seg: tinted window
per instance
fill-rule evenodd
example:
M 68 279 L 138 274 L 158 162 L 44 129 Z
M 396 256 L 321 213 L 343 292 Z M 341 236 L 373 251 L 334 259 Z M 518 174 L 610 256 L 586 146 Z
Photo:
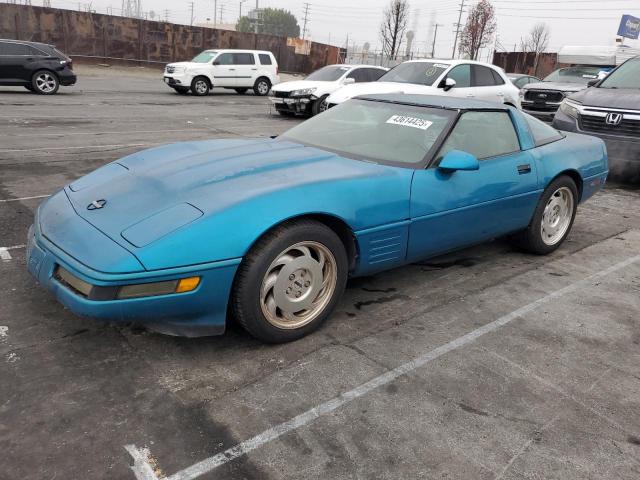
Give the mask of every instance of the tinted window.
M 492 70 L 486 67 L 477 65 L 472 65 L 473 73 L 473 78 L 474 76 L 473 86 L 479 86 L 477 87 L 486 86 L 494 86 L 495 82 Z
M 235 53 L 234 55 L 233 53 L 234 59 L 234 63 L 237 65 L 254 65 L 255 63 L 255 58 L 253 53 Z
M 347 78 L 353 78 L 357 83 L 362 82 L 366 82 L 370 81 L 367 69 L 359 68 L 351 71 L 347 76 Z
M 446 76 L 456 81 L 456 88 L 463 88 L 471 86 L 471 69 L 469 64 L 464 64 L 454 67 Z
M 535 145 L 539 146 L 550 143 L 563 138 L 562 134 L 552 127 L 537 119 L 527 114 L 522 113 L 527 122 L 534 140 Z
M 521 77 L 512 82 L 514 83 L 516 87 L 521 88 L 525 85 L 529 83 L 529 78 L 527 77 Z
M 364 69 L 367 71 L 369 80 L 367 81 L 377 81 L 382 75 L 386 73 L 386 71 L 382 69 L 378 69 L 368 68 L 369 69 Z
M 343 66 L 326 66 L 310 74 L 306 79 L 316 81 L 333 81 L 337 80 L 343 76 L 349 69 L 349 67 Z
M 410 83 L 432 86 L 434 83 L 449 66 L 448 64 L 435 63 L 431 62 L 405 62 L 395 67 L 380 77 L 379 81 L 389 82 Z
M 505 82 L 498 72 L 492 69 L 490 69 L 494 78 L 494 84 L 497 85 L 501 85 L 505 84 Z
M 272 65 L 272 61 L 270 55 L 266 54 L 259 54 L 259 58 L 261 66 L 262 65 Z
M 30 48 L 29 46 L 30 55 L 35 56 L 48 56 L 52 55 L 48 52 L 45 52 L 44 49 L 41 49 L 30 46 Z
M 32 55 L 30 47 L 26 45 L 14 43 L 4 42 L 6 43 L 0 43 L 0 55 L 21 56 L 25 56 Z
M 624 63 L 603 80 L 599 87 L 604 88 L 640 89 L 640 59 L 636 58 Z
M 386 164 L 414 165 L 422 162 L 437 141 L 446 130 L 455 113 L 449 110 L 358 100 L 350 100 L 328 110 L 302 123 L 286 132 L 279 138 L 317 147 L 353 158 L 361 158 Z
M 220 65 L 233 65 L 234 63 L 234 55 L 231 53 L 225 53 L 220 55 L 216 58 L 215 62 Z
M 452 150 L 459 150 L 473 154 L 479 159 L 484 159 L 519 151 L 520 147 L 518 139 L 510 117 L 507 112 L 484 112 L 474 111 L 463 114 L 444 144 L 439 154 L 438 159 L 442 158 L 445 154 Z

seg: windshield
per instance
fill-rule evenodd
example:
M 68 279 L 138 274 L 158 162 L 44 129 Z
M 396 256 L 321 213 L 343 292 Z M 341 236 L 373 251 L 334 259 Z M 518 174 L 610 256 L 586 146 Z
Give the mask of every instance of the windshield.
M 442 63 L 422 62 L 406 62 L 397 66 L 379 78 L 378 81 L 385 82 L 389 82 L 410 83 L 431 86 L 450 65 Z
M 454 111 L 432 108 L 402 105 L 391 103 L 361 100 L 350 100 L 304 122 L 286 132 L 279 138 L 335 152 L 343 156 L 393 165 L 415 165 L 423 161 L 456 114 Z
M 216 56 L 218 52 L 214 51 L 204 51 L 192 59 L 191 62 L 196 63 L 208 63 Z
M 337 80 L 345 74 L 350 68 L 345 66 L 326 66 L 310 74 L 305 80 L 320 81 L 333 81 Z
M 596 79 L 601 71 L 606 71 L 607 67 L 591 66 L 573 66 L 559 69 L 553 72 L 543 79 L 544 82 L 553 82 L 572 83 L 584 85 L 586 86 L 589 81 Z
M 602 88 L 640 89 L 640 56 L 624 63 L 602 81 L 598 87 Z

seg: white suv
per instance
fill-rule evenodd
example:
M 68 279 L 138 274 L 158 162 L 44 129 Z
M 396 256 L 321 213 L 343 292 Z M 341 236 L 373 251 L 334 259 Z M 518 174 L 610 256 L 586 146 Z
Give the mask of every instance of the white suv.
M 272 85 L 279 83 L 279 75 L 277 62 L 273 54 L 267 51 L 217 49 L 215 50 L 205 50 L 189 62 L 182 62 L 167 64 L 164 73 L 164 82 L 180 94 L 185 94 L 191 91 L 193 95 L 202 96 L 207 95 L 214 86 L 237 90 L 238 94 L 244 94 L 250 87 L 258 95 L 263 96 L 268 94 Z
M 407 61 L 391 69 L 376 82 L 348 85 L 341 88 L 329 96 L 326 101 L 329 107 L 359 95 L 363 95 L 379 93 L 398 93 L 436 95 L 469 98 L 511 105 L 520 109 L 519 89 L 512 84 L 502 69 L 488 63 L 466 60 L 440 60 L 431 59 Z

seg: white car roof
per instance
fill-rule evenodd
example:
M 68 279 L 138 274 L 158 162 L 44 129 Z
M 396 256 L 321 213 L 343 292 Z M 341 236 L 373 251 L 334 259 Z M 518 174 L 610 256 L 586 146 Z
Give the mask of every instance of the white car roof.
M 325 66 L 330 67 L 337 67 L 358 68 L 372 68 L 384 70 L 388 70 L 388 68 L 376 65 L 358 64 L 331 64 Z
M 268 51 L 257 50 L 245 49 L 219 49 L 213 48 L 211 49 L 206 49 L 205 52 L 218 52 L 223 53 L 230 52 L 247 53 L 251 53 L 268 54 L 273 55 L 272 52 Z

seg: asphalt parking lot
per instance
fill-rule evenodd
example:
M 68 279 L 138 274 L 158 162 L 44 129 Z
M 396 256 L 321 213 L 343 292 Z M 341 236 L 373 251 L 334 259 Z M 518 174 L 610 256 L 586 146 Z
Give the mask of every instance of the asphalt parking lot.
M 158 73 L 81 69 L 79 84 L 52 97 L 39 97 L 19 88 L 0 90 L 0 365 L 0 478 L 7 479 L 329 479 L 640 479 L 640 189 L 611 185 L 582 207 L 566 244 L 548 258 L 521 254 L 504 239 L 372 277 L 352 280 L 334 316 L 315 334 L 293 343 L 275 346 L 261 345 L 233 324 L 224 336 L 198 339 L 177 338 L 78 318 L 63 308 L 26 273 L 24 243 L 37 204 L 68 182 L 126 154 L 162 143 L 239 136 L 246 137 L 278 134 L 300 121 L 271 114 L 268 99 L 221 90 L 206 98 L 178 96 L 162 84 Z

